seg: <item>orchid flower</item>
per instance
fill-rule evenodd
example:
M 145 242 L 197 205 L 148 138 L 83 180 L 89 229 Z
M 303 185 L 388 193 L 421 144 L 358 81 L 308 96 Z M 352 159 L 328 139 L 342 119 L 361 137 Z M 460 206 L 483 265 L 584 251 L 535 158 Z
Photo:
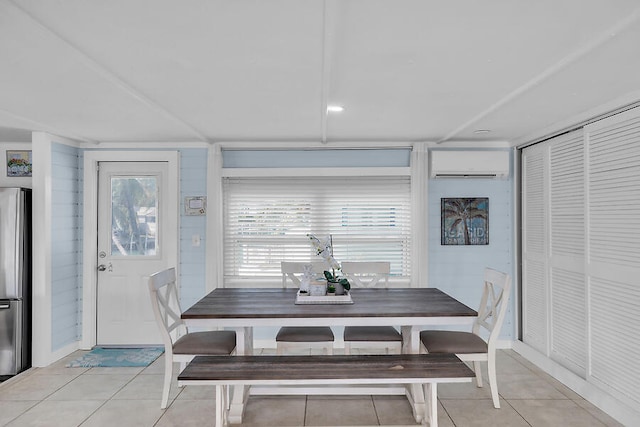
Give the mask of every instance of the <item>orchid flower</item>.
M 331 272 L 325 271 L 324 274 L 328 281 L 340 283 L 346 290 L 350 290 L 350 284 L 346 278 L 342 278 L 338 281 L 339 277 L 335 274 L 336 270 L 341 270 L 341 266 L 336 260 L 333 255 L 332 236 L 329 235 L 321 239 L 312 234 L 307 234 L 313 246 L 316 250 L 316 254 L 324 259 L 332 271 Z
M 331 269 L 337 270 L 341 269 L 340 265 L 333 256 L 332 239 L 331 234 L 321 239 L 311 234 L 307 234 L 312 244 L 316 250 L 318 255 L 324 259 L 327 263 Z

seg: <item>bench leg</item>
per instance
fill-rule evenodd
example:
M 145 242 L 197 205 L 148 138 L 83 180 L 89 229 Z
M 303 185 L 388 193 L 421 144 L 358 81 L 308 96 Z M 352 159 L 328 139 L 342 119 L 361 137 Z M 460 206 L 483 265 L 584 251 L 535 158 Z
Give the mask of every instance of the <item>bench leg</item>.
M 423 388 L 418 384 L 412 384 L 407 386 L 408 400 L 412 407 L 414 417 L 417 423 L 422 423 L 426 416 L 424 409 L 425 409 L 425 398 Z M 402 348 L 401 352 L 404 354 L 420 354 L 420 338 L 419 340 L 420 328 L 417 326 L 402 326 L 401 331 L 403 339 Z
M 236 424 L 241 424 L 248 395 L 249 387 L 241 385 L 232 386 L 232 391 L 230 400 L 229 417 L 229 422 Z M 236 333 L 236 355 L 253 355 L 253 328 L 249 327 L 240 327 L 235 329 Z
M 438 408 L 437 393 L 437 383 L 425 383 L 423 386 L 425 398 L 425 414 L 423 422 L 423 426 L 429 425 L 429 427 L 437 427 L 438 423 L 437 406 Z

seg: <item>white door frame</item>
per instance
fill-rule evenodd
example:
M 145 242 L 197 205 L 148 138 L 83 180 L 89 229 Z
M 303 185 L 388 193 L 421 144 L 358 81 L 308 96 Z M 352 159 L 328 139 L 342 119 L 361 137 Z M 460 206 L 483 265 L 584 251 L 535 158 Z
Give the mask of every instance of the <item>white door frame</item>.
M 83 284 L 82 293 L 83 297 L 82 330 L 81 349 L 89 349 L 96 345 L 97 270 L 97 230 L 98 226 L 97 213 L 98 200 L 97 196 L 98 180 L 98 162 L 127 162 L 163 161 L 168 163 L 168 195 L 174 195 L 176 201 L 179 201 L 179 153 L 175 151 L 84 151 L 83 218 Z M 179 244 L 173 250 L 169 249 L 167 253 L 169 264 L 177 266 L 178 262 Z M 179 203 L 176 203 L 176 224 L 169 227 L 174 227 L 176 234 L 179 233 Z M 179 243 L 179 234 L 176 239 Z

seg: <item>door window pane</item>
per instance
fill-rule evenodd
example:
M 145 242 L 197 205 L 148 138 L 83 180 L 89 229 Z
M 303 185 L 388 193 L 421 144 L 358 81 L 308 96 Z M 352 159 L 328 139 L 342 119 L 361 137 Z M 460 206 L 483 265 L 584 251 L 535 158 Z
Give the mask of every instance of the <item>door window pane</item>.
M 111 243 L 111 255 L 118 256 L 155 256 L 157 252 L 158 235 L 157 230 L 158 192 L 157 177 L 149 176 L 131 177 L 133 176 L 119 177 L 113 176 L 111 180 L 112 222 L 111 232 L 112 236 Z

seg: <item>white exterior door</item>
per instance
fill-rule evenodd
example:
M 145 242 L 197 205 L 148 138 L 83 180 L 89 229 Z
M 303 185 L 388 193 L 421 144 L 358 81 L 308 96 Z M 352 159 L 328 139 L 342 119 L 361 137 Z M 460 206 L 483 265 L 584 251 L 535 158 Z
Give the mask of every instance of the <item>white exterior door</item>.
M 132 345 L 161 344 L 161 340 L 151 307 L 147 281 L 150 274 L 168 267 L 171 260 L 176 257 L 169 254 L 177 249 L 177 195 L 168 190 L 168 162 L 100 162 L 98 176 L 98 203 L 97 300 L 97 327 L 96 336 L 98 345 Z

